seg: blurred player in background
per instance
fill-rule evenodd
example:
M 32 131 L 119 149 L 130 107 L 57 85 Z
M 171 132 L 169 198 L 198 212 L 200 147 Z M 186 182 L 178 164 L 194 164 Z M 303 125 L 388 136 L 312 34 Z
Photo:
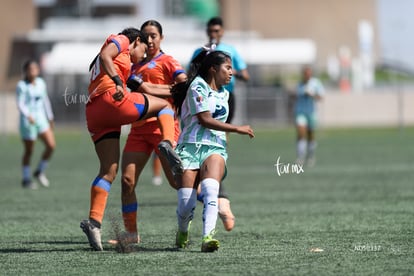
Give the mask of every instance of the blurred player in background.
M 141 173 L 153 152 L 159 155 L 159 151 L 157 145 L 162 141 L 162 136 L 156 116 L 139 122 L 133 123 L 125 145 L 122 157 L 122 213 L 126 232 L 123 237 L 119 237 L 123 242 L 130 243 L 135 243 L 139 242 L 137 219 L 138 202 L 136 196 L 135 189 Z M 132 70 L 132 74 L 140 78 L 146 83 L 164 85 L 166 89 L 160 89 L 144 90 L 141 85 L 140 92 L 151 93 L 156 96 L 167 98 L 171 96 L 170 88 L 173 84 L 186 81 L 187 77 L 181 65 L 172 56 L 168 55 L 161 50 L 161 44 L 163 37 L 162 27 L 160 23 L 154 20 L 148 20 L 141 27 L 141 31 L 148 37 L 148 48 L 146 58 L 141 62 L 134 64 Z M 161 155 L 162 166 L 166 176 L 171 186 L 176 189 L 175 180 L 167 161 Z M 177 118 L 175 124 L 175 141 L 177 141 L 180 130 Z M 108 241 L 113 244 L 118 242 L 115 240 Z
M 227 147 L 226 138 L 226 132 L 233 132 L 254 137 L 253 131 L 248 125 L 238 126 L 226 123 L 228 112 L 228 91 L 222 86 L 229 83 L 233 74 L 230 56 L 220 51 L 203 51 L 192 60 L 192 68 L 189 72 L 189 81 L 183 85 L 177 84 L 173 89 L 174 102 L 179 110 L 182 131 L 180 135 L 176 150 L 182 160 L 184 169 L 182 177 L 178 183 L 180 188 L 177 193 L 178 199 L 177 211 L 178 229 L 176 237 L 176 247 L 181 248 L 188 248 L 190 223 L 193 217 L 197 201 L 197 189 L 200 184 L 204 202 L 202 239 L 201 252 L 215 252 L 219 247 L 219 241 L 213 238 L 218 214 L 218 195 L 220 183 L 226 174 Z M 194 77 L 193 72 L 197 72 Z
M 29 60 L 23 65 L 24 79 L 18 82 L 16 90 L 17 94 L 17 103 L 20 115 L 20 134 L 22 138 L 24 146 L 24 152 L 22 160 L 22 167 L 23 179 L 22 184 L 24 188 L 37 189 L 36 183 L 31 180 L 31 174 L 30 161 L 34 148 L 35 140 L 39 137 L 44 144 L 45 148 L 42 154 L 41 159 L 33 175 L 43 187 L 49 187 L 49 181 L 45 174 L 45 170 L 51 157 L 56 145 L 53 129 L 53 120 L 54 118 L 49 98 L 47 92 L 45 81 L 39 76 L 40 72 L 39 66 L 37 62 L 33 60 Z
M 125 84 L 131 73 L 131 63 L 138 63 L 143 59 L 148 46 L 147 36 L 135 28 L 127 28 L 117 35 L 112 35 L 107 38 L 96 58 L 92 62 L 90 67 L 91 75 L 89 87 L 89 101 L 86 106 L 86 114 L 87 126 L 94 144 L 100 163 L 100 167 L 98 175 L 93 182 L 91 188 L 91 201 L 89 215 L 89 219 L 81 221 L 80 226 L 86 235 L 92 248 L 98 251 L 102 251 L 101 234 L 101 225 L 109 192 L 117 173 L 120 154 L 119 145 L 121 126 L 125 124 L 130 124 L 136 121 L 153 117 L 157 117 L 162 131 L 162 141 L 158 144 L 158 148 L 168 161 L 171 168 L 177 174 L 183 173 L 181 161 L 172 148 L 175 133 L 174 120 L 175 114 L 169 102 L 163 99 L 141 93 L 127 93 Z M 138 85 L 145 85 L 140 81 Z
M 206 30 L 209 41 L 206 46 L 215 48 L 217 50 L 225 52 L 229 54 L 232 60 L 233 74 L 230 83 L 225 86 L 226 89 L 229 93 L 228 103 L 229 105 L 229 113 L 226 122 L 231 124 L 235 111 L 235 93 L 234 89 L 235 85 L 235 79 L 244 81 L 248 81 L 250 77 L 248 72 L 246 63 L 235 48 L 231 45 L 221 42 L 224 34 L 224 26 L 222 18 L 218 17 L 212 17 L 207 23 Z M 219 213 L 220 217 L 223 221 L 224 226 L 227 231 L 231 231 L 234 227 L 235 219 L 230 207 L 230 202 L 228 198 L 228 195 L 225 191 L 223 183 L 220 185 L 219 200 Z M 203 49 L 202 47 L 195 50 L 191 59 L 192 61 Z
M 296 162 L 299 164 L 305 164 L 312 167 L 315 163 L 315 150 L 317 145 L 315 139 L 315 130 L 317 122 L 316 113 L 316 101 L 321 100 L 324 93 L 324 88 L 320 80 L 312 76 L 313 74 L 311 67 L 305 66 L 302 72 L 302 79 L 297 88 L 297 97 L 295 111 L 295 118 L 297 137 L 296 150 L 297 154 L 297 158 Z
M 225 86 L 226 90 L 229 91 L 229 115 L 226 123 L 231 123 L 234 116 L 235 108 L 235 96 L 234 92 L 235 84 L 236 79 L 243 81 L 248 81 L 250 78 L 247 68 L 247 65 L 234 46 L 221 42 L 224 35 L 224 25 L 223 21 L 221 17 L 212 17 L 207 23 L 206 30 L 209 41 L 206 47 L 211 47 L 211 45 L 215 45 L 215 50 L 222 51 L 228 53 L 232 59 L 233 72 L 233 76 L 230 83 Z M 195 58 L 204 48 L 197 48 L 194 53 L 191 60 Z

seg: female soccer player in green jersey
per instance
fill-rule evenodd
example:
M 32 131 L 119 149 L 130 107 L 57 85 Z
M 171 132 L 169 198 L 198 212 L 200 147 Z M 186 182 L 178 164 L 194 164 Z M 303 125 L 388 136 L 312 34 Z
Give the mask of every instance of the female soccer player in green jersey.
M 202 51 L 192 62 L 192 67 L 189 73 L 189 79 L 184 85 L 176 85 L 172 92 L 175 99 L 175 104 L 179 109 L 181 128 L 181 132 L 176 150 L 182 160 L 184 169 L 182 178 L 178 180 L 178 204 L 177 208 L 178 230 L 176 237 L 176 246 L 180 248 L 188 247 L 189 237 L 189 228 L 197 202 L 197 188 L 200 183 L 203 197 L 204 208 L 203 213 L 203 230 L 201 251 L 206 252 L 216 251 L 219 247 L 219 240 L 213 239 L 218 213 L 218 194 L 220 181 L 225 177 L 227 156 L 226 145 L 226 132 L 234 132 L 254 137 L 254 132 L 249 125 L 237 126 L 226 122 L 228 111 L 228 92 L 223 86 L 231 81 L 232 73 L 232 65 L 230 55 L 220 51 Z
M 24 153 L 22 159 L 22 165 L 23 179 L 22 184 L 24 188 L 33 189 L 37 188 L 36 183 L 31 181 L 31 175 L 30 162 L 34 148 L 35 141 L 39 138 L 45 146 L 41 159 L 33 175 L 43 187 L 49 187 L 49 181 L 45 175 L 45 171 L 56 145 L 53 129 L 53 121 L 54 117 L 47 91 L 45 81 L 40 76 L 40 69 L 38 63 L 33 60 L 29 60 L 23 65 L 24 74 L 24 78 L 18 82 L 16 90 L 17 102 L 20 115 L 20 132 L 24 147 Z

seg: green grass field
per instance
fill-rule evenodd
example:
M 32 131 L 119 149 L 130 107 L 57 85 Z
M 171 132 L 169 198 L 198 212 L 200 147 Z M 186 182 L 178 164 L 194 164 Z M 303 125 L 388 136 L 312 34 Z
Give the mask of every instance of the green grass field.
M 57 131 L 57 149 L 48 172 L 52 186 L 34 191 L 21 189 L 20 162 L 22 147 L 17 136 L 0 136 L 1 157 L 0 162 L 0 275 L 243 275 L 412 275 L 414 271 L 413 231 L 414 227 L 414 129 L 407 128 L 402 131 L 395 129 L 359 129 L 319 130 L 318 162 L 314 168 L 304 168 L 304 172 L 278 175 L 275 165 L 277 159 L 286 164 L 293 162 L 295 155 L 293 130 L 257 130 L 255 140 L 232 134 L 230 138 L 227 185 L 236 219 L 236 228 L 231 232 L 226 232 L 218 220 L 216 237 L 221 241 L 221 248 L 215 253 L 200 253 L 202 204 L 198 204 L 192 227 L 192 243 L 189 250 L 175 251 L 174 246 L 176 223 L 176 192 L 165 183 L 160 187 L 152 186 L 149 166 L 137 187 L 139 202 L 139 224 L 142 241 L 131 253 L 118 253 L 114 247 L 104 243 L 105 252 L 92 252 L 78 223 L 88 215 L 90 183 L 96 175 L 98 166 L 92 143 L 85 132 Z M 118 178 L 112 188 L 103 225 L 103 240 L 113 238 L 113 224 L 121 224 L 120 203 L 120 183 Z M 38 143 L 34 157 L 37 163 L 41 147 Z M 322 248 L 323 252 L 311 252 L 311 248 Z

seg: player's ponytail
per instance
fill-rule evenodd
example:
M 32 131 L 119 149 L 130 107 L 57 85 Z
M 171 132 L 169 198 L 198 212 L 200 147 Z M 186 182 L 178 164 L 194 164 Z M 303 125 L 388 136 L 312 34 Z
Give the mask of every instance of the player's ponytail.
M 187 92 L 188 89 L 192 81 L 192 79 L 190 82 L 190 79 L 187 79 L 187 81 L 181 82 L 174 85 L 171 89 L 171 96 L 172 94 L 173 103 L 177 110 L 177 115 L 181 115 L 181 111 L 182 105 L 186 96 Z
M 196 77 L 198 74 L 199 69 L 202 63 L 208 52 L 204 50 L 202 50 L 191 62 L 189 66 L 189 70 L 187 74 L 188 78 L 187 77 L 187 81 L 175 84 L 172 88 L 171 91 L 172 96 L 174 105 L 177 109 L 177 114 L 180 115 L 181 113 L 181 107 L 183 103 L 190 85 Z

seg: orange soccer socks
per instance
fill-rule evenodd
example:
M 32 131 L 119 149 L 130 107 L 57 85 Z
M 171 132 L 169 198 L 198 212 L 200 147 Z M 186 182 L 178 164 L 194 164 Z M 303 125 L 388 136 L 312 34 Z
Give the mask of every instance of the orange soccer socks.
M 109 243 L 113 245 L 118 245 L 122 248 L 130 244 L 136 243 L 140 243 L 140 238 L 137 231 L 137 212 L 138 206 L 137 202 L 134 203 L 122 205 L 122 216 L 126 232 L 115 230 L 115 239 L 108 240 L 108 244 Z
M 103 219 L 105 209 L 107 200 L 110 190 L 111 186 L 110 182 L 100 177 L 96 177 L 92 184 L 91 191 L 91 196 L 90 211 L 89 218 L 98 223 L 101 224 Z
M 137 202 L 125 205 L 122 206 L 122 215 L 124 223 L 125 229 L 128 233 L 137 233 L 137 216 L 138 204 Z
M 158 114 L 158 120 L 162 134 L 163 138 L 162 140 L 167 140 L 172 144 L 170 145 L 174 145 L 175 124 L 174 121 L 174 111 L 170 108 L 163 108 Z

